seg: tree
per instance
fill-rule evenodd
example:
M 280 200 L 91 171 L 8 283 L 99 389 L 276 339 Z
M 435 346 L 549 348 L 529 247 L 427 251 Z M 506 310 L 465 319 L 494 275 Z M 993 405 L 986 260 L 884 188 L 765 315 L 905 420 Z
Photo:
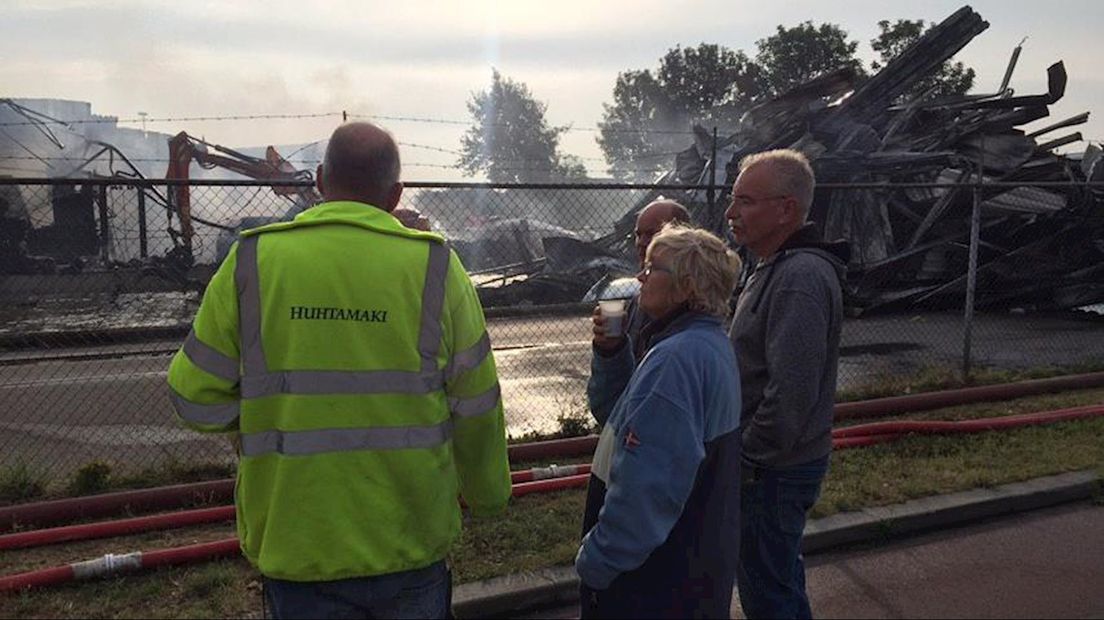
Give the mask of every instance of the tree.
M 536 101 L 526 84 L 504 77 L 495 69 L 490 88 L 474 94 L 467 105 L 475 124 L 462 136 L 461 155 L 458 163 L 469 174 L 485 173 L 491 183 L 535 183 L 585 179 L 585 168 L 577 158 L 561 155 L 558 150 L 560 136 L 568 128 L 549 126 L 545 118 L 546 104 Z
M 775 96 L 826 72 L 845 67 L 853 69 L 860 78 L 866 76 L 861 61 L 855 57 L 858 41 L 847 41 L 848 34 L 837 25 L 825 23 L 817 27 L 809 20 L 790 29 L 779 25 L 774 35 L 757 41 L 758 52 L 756 57 L 768 95 Z
M 877 38 L 870 40 L 871 48 L 880 55 L 881 61 L 873 61 L 871 66 L 874 71 L 878 71 L 918 40 L 923 34 L 932 28 L 934 24 L 928 24 L 926 28 L 924 20 L 907 20 L 899 19 L 894 23 L 884 20 L 877 22 L 881 31 Z M 926 95 L 931 98 L 944 96 L 965 94 L 973 87 L 976 72 L 962 63 L 948 60 L 931 75 L 923 80 L 902 97 L 907 100 Z
M 702 43 L 696 47 L 670 49 L 661 59 L 657 70 L 630 70 L 618 74 L 614 87 L 613 104 L 606 104 L 597 140 L 611 166 L 611 174 L 618 179 L 648 180 L 671 162 L 673 152 L 685 149 L 690 140 L 688 133 L 693 123 L 731 128 L 761 88 L 758 67 L 741 51 L 734 51 L 719 45 Z

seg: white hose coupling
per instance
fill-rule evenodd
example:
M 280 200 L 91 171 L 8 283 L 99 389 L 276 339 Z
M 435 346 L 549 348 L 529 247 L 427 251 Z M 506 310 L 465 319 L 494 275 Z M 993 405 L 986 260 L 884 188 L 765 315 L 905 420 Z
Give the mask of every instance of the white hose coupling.
M 117 573 L 141 568 L 141 552 L 132 552 L 124 554 L 108 554 L 96 559 L 70 564 L 75 580 L 81 580 L 111 575 Z

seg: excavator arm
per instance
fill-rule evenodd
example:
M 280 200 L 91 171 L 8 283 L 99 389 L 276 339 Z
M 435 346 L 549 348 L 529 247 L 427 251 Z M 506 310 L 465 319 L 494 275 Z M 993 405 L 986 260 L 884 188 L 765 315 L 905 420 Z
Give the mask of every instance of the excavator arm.
M 268 181 L 296 181 L 297 185 L 273 185 L 272 190 L 278 195 L 290 198 L 308 206 L 319 202 L 321 198 L 313 186 L 302 184 L 313 182 L 313 175 L 308 171 L 298 170 L 271 146 L 266 149 L 265 159 L 253 157 L 226 147 L 209 143 L 181 132 L 169 139 L 169 163 L 165 178 L 182 182 L 171 187 L 169 193 L 180 221 L 181 237 L 186 248 L 191 251 L 194 233 L 191 214 L 189 176 L 189 168 L 192 161 L 207 169 L 222 168 L 253 179 Z

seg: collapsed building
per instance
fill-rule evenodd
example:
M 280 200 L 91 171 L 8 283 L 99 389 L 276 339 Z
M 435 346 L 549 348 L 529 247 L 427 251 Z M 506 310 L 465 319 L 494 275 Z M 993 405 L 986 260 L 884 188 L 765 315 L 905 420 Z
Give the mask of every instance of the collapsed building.
M 989 26 L 973 9 L 965 6 L 935 26 L 874 75 L 863 81 L 846 69 L 827 73 L 748 110 L 733 131 L 721 137 L 695 125 L 693 143 L 678 155 L 653 189 L 615 197 L 600 187 L 575 190 L 470 189 L 425 191 L 414 203 L 442 223 L 449 211 L 455 221 L 442 227 L 471 271 L 487 306 L 572 302 L 598 294 L 610 280 L 634 273 L 633 229 L 637 212 L 661 193 L 689 205 L 696 223 L 728 237 L 724 214 L 740 160 L 748 154 L 775 148 L 796 148 L 810 157 L 819 183 L 809 218 L 820 224 L 826 237 L 848 239 L 852 250 L 846 285 L 847 304 L 856 311 L 962 306 L 967 280 L 972 210 L 976 199 L 980 208 L 977 303 L 981 308 L 1073 308 L 1104 302 L 1104 184 L 1102 149 L 1091 145 L 1080 158 L 1056 154 L 1054 150 L 1081 140 L 1080 133 L 1055 133 L 1088 121 L 1088 112 L 1027 132 L 1019 127 L 1049 117 L 1049 107 L 1063 97 L 1068 77 L 1061 61 L 1047 69 L 1047 92 L 1022 96 L 1010 88 L 1020 47 L 1016 49 L 995 92 L 938 98 L 909 93 Z M 194 262 L 216 262 L 242 228 L 291 216 L 319 199 L 309 187 L 309 174 L 296 170 L 270 147 L 261 158 L 182 135 L 171 138 L 132 130 L 134 140 L 158 142 L 155 159 L 174 162 L 165 176 L 183 181 L 191 164 L 229 170 L 247 178 L 284 181 L 271 190 L 292 204 L 288 212 L 238 210 L 237 222 L 201 217 L 218 211 L 208 191 L 193 199 L 187 185 L 141 191 L 165 218 L 161 245 L 121 251 L 103 225 L 110 206 L 103 186 L 56 187 L 50 202 L 54 230 L 38 225 L 14 187 L 0 190 L 0 273 L 50 273 L 74 256 L 99 252 L 105 265 L 109 258 L 162 263 L 162 279 L 194 285 L 196 276 L 183 278 Z M 66 168 L 86 171 L 96 161 L 95 177 L 154 178 L 165 169 L 139 168 L 97 134 L 76 145 L 63 146 L 48 130 L 63 123 L 41 113 L 15 130 L 43 133 L 67 155 Z M 453 207 L 460 200 L 469 208 L 460 216 Z M 192 221 L 204 227 L 206 238 L 192 230 Z M 58 116 L 88 110 L 49 110 Z M 580 212 L 591 218 L 581 231 Z M 26 117 L 26 106 L 8 106 Z M 44 176 L 66 176 L 43 170 Z
M 1053 150 L 1083 139 L 1079 132 L 1050 137 L 1054 132 L 1087 122 L 1088 111 L 1028 133 L 1018 127 L 1049 116 L 1049 107 L 1064 95 L 1068 75 L 1060 60 L 1047 69 L 1047 93 L 1017 96 L 1009 86 L 1021 48 L 1017 46 L 996 92 L 937 98 L 907 95 L 990 25 L 967 5 L 935 26 L 878 72 L 863 82 L 850 70 L 831 71 L 747 111 L 732 134 L 717 138 L 703 127 L 694 125 L 694 143 L 676 156 L 672 168 L 655 183 L 670 186 L 663 193 L 690 206 L 695 222 L 731 240 L 724 214 L 741 159 L 749 154 L 777 148 L 794 148 L 809 156 L 819 183 L 809 218 L 819 224 L 826 238 L 850 241 L 852 257 L 846 282 L 847 304 L 856 313 L 879 309 L 962 307 L 966 289 L 973 203 L 980 202 L 977 307 L 1071 309 L 1104 301 L 1104 184 L 1104 160 L 1100 148 L 1091 144 L 1080 158 L 1058 155 Z M 525 299 L 545 285 L 577 296 L 601 276 L 598 286 L 633 272 L 632 233 L 637 212 L 661 193 L 658 189 L 643 197 L 614 224 L 614 232 L 595 240 L 589 251 L 545 238 L 546 259 L 529 263 L 529 279 L 486 294 L 496 300 Z M 573 287 L 564 287 L 564 272 L 577 276 Z
M 1100 148 L 1091 144 L 1080 159 L 1054 154 L 1054 149 L 1083 139 L 1078 132 L 1051 137 L 1051 133 L 1088 121 L 1088 111 L 1028 133 L 1017 127 L 1049 116 L 1048 107 L 1064 95 L 1067 77 L 1062 61 L 1048 67 L 1046 93 L 1018 96 L 1008 87 L 1021 49 L 1016 47 L 997 92 L 940 98 L 904 97 L 989 25 L 969 7 L 964 7 L 933 28 L 872 77 L 860 83 L 848 70 L 831 72 L 747 111 L 735 132 L 716 142 L 702 126 L 695 127 L 695 143 L 677 156 L 674 168 L 659 182 L 732 186 L 744 155 L 788 146 L 809 156 L 819 183 L 809 218 L 821 225 L 826 238 L 849 240 L 852 250 L 847 282 L 848 304 L 858 311 L 902 307 L 962 307 L 966 285 L 972 209 L 976 192 L 981 207 L 977 303 L 979 307 L 1075 308 L 1104 301 L 1104 184 L 1104 164 Z M 702 189 L 680 196 L 694 207 L 695 221 L 722 235 L 727 233 L 724 196 L 708 201 Z M 630 212 L 602 244 L 623 251 L 633 225 Z

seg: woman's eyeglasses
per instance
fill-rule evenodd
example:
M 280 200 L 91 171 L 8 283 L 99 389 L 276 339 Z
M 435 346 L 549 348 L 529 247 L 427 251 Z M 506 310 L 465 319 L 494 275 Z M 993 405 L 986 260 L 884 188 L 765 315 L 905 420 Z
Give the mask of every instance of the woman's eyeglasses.
M 671 269 L 659 266 L 654 265 L 650 262 L 645 262 L 643 268 L 641 272 L 644 277 L 648 277 L 654 272 L 664 272 L 670 274 L 674 272 Z

